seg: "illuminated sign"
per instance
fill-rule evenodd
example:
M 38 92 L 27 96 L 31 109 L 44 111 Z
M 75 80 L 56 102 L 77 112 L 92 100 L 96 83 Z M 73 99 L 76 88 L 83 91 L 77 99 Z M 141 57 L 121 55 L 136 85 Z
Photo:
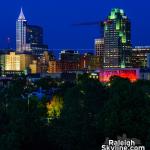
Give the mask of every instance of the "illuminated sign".
M 132 69 L 108 69 L 100 70 L 99 73 L 99 78 L 100 82 L 109 82 L 111 77 L 114 76 L 122 77 L 123 78 L 127 78 L 132 82 L 133 82 L 139 79 L 139 69 L 134 69 L 130 68 Z

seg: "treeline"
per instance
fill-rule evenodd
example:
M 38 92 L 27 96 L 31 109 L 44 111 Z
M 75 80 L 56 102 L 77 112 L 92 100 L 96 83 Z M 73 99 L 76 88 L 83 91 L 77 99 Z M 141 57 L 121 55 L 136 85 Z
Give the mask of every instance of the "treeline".
M 26 80 L 24 77 L 18 79 L 16 78 L 9 87 L 1 89 L 0 94 L 0 150 L 78 150 L 99 150 L 107 137 L 115 140 L 119 136 L 126 134 L 128 138 L 136 138 L 141 140 L 141 144 L 146 146 L 147 150 L 150 146 L 150 81 L 138 81 L 132 84 L 128 79 L 124 79 L 117 77 L 112 77 L 109 84 L 102 84 L 97 80 L 89 79 L 87 75 L 81 75 L 76 83 L 72 83 L 59 81 L 54 81 L 50 78 L 42 79 L 36 83 L 35 87 L 29 86 L 28 88 Z M 46 90 L 54 86 L 58 89 L 53 98 L 52 101 L 48 101 L 45 96 L 40 102 L 36 97 L 23 97 L 22 95 L 26 92 L 30 92 L 37 86 L 45 89 Z

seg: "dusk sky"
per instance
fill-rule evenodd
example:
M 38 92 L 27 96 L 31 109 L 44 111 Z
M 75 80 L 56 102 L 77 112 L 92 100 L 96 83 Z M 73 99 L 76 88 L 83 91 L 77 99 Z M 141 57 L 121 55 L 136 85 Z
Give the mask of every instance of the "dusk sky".
M 49 49 L 56 48 L 68 48 L 91 49 L 94 47 L 94 39 L 100 37 L 100 30 L 98 26 L 71 26 L 75 23 L 95 21 L 100 21 L 105 19 L 112 8 L 117 7 L 124 9 L 127 15 L 130 19 L 132 23 L 132 41 L 133 45 L 150 45 L 150 37 L 149 39 L 150 31 L 150 1 L 148 0 L 87 0 L 23 0 L 2 0 L 0 7 L 0 16 L 1 20 L 0 27 L 1 28 L 0 35 L 0 48 L 7 48 L 7 37 L 11 37 L 11 47 L 15 48 L 15 32 L 16 20 L 19 14 L 21 6 L 22 7 L 27 20 L 29 24 L 38 25 L 43 27 L 45 36 L 44 37 L 45 43 L 49 45 Z

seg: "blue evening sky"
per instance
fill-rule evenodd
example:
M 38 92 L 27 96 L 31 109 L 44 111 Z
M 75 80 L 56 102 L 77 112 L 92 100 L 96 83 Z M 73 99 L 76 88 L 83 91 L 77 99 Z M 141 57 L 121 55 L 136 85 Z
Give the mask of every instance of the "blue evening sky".
M 130 19 L 132 23 L 132 41 L 133 45 L 150 45 L 150 8 L 150 0 L 2 0 L 0 7 L 0 20 L 1 18 L 0 26 L 0 48 L 7 48 L 7 37 L 11 37 L 11 47 L 15 48 L 15 26 L 16 20 L 19 14 L 21 5 L 23 7 L 24 13 L 29 24 L 41 25 L 44 29 L 44 41 L 48 44 L 50 49 L 55 48 L 68 48 L 91 49 L 94 47 L 94 38 L 98 38 L 100 35 L 100 30 L 98 26 L 71 26 L 75 23 L 94 21 L 100 21 L 105 19 L 110 11 L 112 7 L 118 7 L 124 9 L 126 13 Z

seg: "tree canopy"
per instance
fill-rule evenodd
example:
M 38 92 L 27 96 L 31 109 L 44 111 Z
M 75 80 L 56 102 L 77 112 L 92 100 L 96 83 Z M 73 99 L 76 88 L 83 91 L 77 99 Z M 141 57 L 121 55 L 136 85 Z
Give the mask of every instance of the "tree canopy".
M 58 150 L 80 150 L 84 149 L 89 150 L 99 150 L 107 137 L 114 139 L 125 134 L 130 138 L 136 138 L 141 140 L 142 144 L 149 148 L 150 134 L 150 128 L 149 130 L 150 122 L 150 81 L 139 81 L 132 83 L 127 79 L 116 77 L 112 77 L 109 84 L 103 84 L 94 79 L 89 79 L 87 75 L 84 75 L 79 77 L 76 83 L 63 82 L 59 81 L 59 90 L 55 92 L 55 95 L 49 100 L 43 98 L 40 102 L 36 97 L 32 96 L 28 99 L 28 97 L 22 97 L 22 93 L 28 92 L 28 94 L 32 91 L 32 87 L 28 90 L 27 82 L 25 77 L 20 78 L 16 77 L 9 86 L 1 89 L 0 94 L 1 99 L 0 102 L 0 150 L 33 150 L 38 149 L 51 150 L 49 149 Z M 42 79 L 35 84 L 47 90 L 58 85 L 57 80 L 49 79 Z M 52 120 L 47 123 L 46 119 Z M 31 103 L 28 103 L 29 99 Z

